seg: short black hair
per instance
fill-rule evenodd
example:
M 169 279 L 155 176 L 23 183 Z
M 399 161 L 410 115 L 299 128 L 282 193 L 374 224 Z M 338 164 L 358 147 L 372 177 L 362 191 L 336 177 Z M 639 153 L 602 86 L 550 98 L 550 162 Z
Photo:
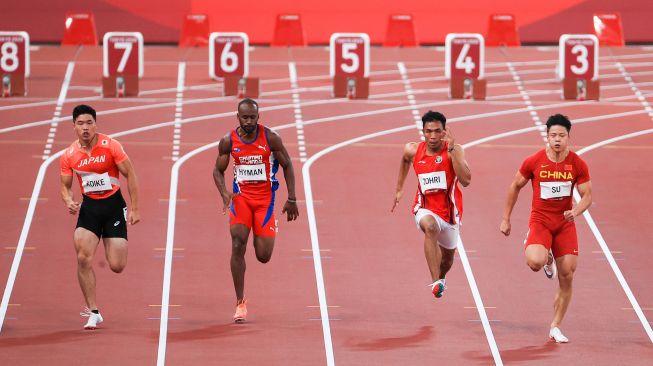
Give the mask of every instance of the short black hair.
M 430 122 L 439 121 L 441 122 L 443 128 L 446 128 L 446 118 L 442 113 L 429 110 L 429 111 L 425 113 L 422 117 L 423 127 L 424 127 L 426 123 Z
M 557 125 L 564 126 L 567 131 L 567 133 L 569 133 L 571 129 L 571 123 L 568 117 L 561 114 L 556 114 L 549 117 L 546 123 L 547 129 L 547 133 L 551 127 Z
M 89 114 L 94 118 L 92 119 L 96 120 L 96 111 L 91 107 L 87 105 L 81 104 L 83 105 L 77 105 L 73 110 L 72 117 L 73 115 L 73 120 L 74 122 L 77 118 L 77 117 L 83 114 Z
M 244 98 L 246 99 L 242 99 L 238 104 L 238 110 L 239 110 L 241 105 L 245 104 L 249 104 L 255 106 L 258 113 L 259 108 L 258 104 L 254 99 L 248 98 Z

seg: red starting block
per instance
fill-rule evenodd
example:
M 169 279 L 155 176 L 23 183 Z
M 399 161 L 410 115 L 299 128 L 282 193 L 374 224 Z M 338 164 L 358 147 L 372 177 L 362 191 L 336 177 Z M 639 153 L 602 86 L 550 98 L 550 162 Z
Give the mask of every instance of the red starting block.
M 18 96 L 22 96 L 26 95 L 25 78 L 29 77 L 30 69 L 30 64 L 29 60 L 30 52 L 30 44 L 28 32 L 0 32 L 0 75 L 2 86 L 2 97 Z
M 489 46 L 521 46 L 514 15 L 510 14 L 490 14 L 486 44 Z
M 258 98 L 260 91 L 260 85 L 259 78 L 253 77 L 249 77 L 249 41 L 247 33 L 237 32 L 213 32 L 209 38 L 209 76 L 214 79 L 224 78 L 223 91 L 225 96 L 232 96 Z
M 271 46 L 306 46 L 306 39 L 302 25 L 300 14 L 279 14 L 277 18 L 275 26 L 274 35 Z
M 98 42 L 93 12 L 67 12 L 66 15 L 64 34 L 61 45 L 86 45 L 97 46 Z
M 599 71 L 599 41 L 596 36 L 587 34 L 565 34 L 560 37 L 559 44 L 559 75 L 563 82 L 563 98 L 575 100 L 598 100 L 600 92 Z
M 236 96 L 239 98 L 258 98 L 260 85 L 259 78 L 244 77 L 236 76 L 224 76 L 224 96 Z
M 487 82 L 484 78 L 484 39 L 482 35 L 474 33 L 451 33 L 446 36 L 445 43 L 445 77 L 449 79 L 450 89 L 450 97 L 458 99 L 469 99 L 484 100 L 486 97 Z
M 139 92 L 139 78 L 142 77 L 144 69 L 143 54 L 143 35 L 139 32 L 107 32 L 103 38 L 103 80 L 102 84 L 104 97 L 116 97 L 137 96 Z
M 622 23 L 620 13 L 613 12 L 611 13 L 595 13 L 593 16 L 593 20 L 594 34 L 598 37 L 601 46 L 624 46 L 625 44 L 623 33 Z
M 393 14 L 395 15 L 390 15 L 387 28 L 385 41 L 383 43 L 383 47 L 416 47 L 418 44 L 414 23 L 412 15 L 406 14 Z
M 368 35 L 364 33 L 334 33 L 330 38 L 330 72 L 333 82 L 333 97 L 346 97 L 352 99 L 366 99 L 369 95 L 370 46 L 370 39 Z
M 193 47 L 197 46 L 202 47 L 206 47 L 209 43 L 209 32 L 210 34 L 209 20 L 208 16 L 204 14 L 188 14 L 184 19 L 181 30 L 181 33 L 178 46 L 181 47 Z

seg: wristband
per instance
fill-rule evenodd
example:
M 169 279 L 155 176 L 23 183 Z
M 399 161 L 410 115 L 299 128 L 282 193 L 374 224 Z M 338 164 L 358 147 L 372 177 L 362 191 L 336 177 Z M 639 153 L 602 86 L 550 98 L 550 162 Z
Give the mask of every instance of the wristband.
M 287 201 L 288 202 L 292 203 L 296 203 L 297 202 L 296 199 L 292 199 L 288 198 Z
M 455 145 L 453 145 L 453 146 L 447 149 L 447 150 L 449 153 L 453 152 L 454 148 L 455 150 Z

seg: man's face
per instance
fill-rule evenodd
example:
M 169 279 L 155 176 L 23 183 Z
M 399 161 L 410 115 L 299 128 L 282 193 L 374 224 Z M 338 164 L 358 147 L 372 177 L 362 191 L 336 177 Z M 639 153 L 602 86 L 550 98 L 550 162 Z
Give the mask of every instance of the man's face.
M 423 131 L 424 136 L 426 141 L 429 148 L 438 150 L 442 144 L 442 139 L 444 135 L 445 131 L 440 121 L 432 121 L 424 124 Z
M 74 121 L 74 129 L 76 133 L 79 140 L 88 143 L 95 137 L 96 131 L 96 124 L 94 119 L 92 115 L 88 114 L 80 114 Z
M 556 152 L 562 152 L 566 150 L 568 146 L 569 135 L 565 127 L 558 125 L 553 125 L 548 131 L 547 137 L 548 143 L 552 150 Z
M 258 109 L 254 104 L 244 103 L 239 106 L 237 115 L 241 128 L 245 133 L 250 134 L 254 132 L 257 126 L 257 123 L 259 118 Z

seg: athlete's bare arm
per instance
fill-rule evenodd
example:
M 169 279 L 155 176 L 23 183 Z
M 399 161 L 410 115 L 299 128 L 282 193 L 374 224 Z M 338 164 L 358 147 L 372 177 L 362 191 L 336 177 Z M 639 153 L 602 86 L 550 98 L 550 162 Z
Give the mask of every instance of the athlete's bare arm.
M 580 215 L 592 204 L 591 183 L 590 181 L 577 185 L 577 189 L 580 195 L 581 195 L 581 199 L 575 207 L 571 210 L 565 211 L 564 214 L 565 219 L 571 222 L 573 222 L 576 216 Z
M 62 199 L 67 208 L 72 215 L 77 214 L 80 208 L 80 203 L 73 200 L 73 196 L 72 187 L 73 180 L 73 176 L 61 175 L 61 193 Z
M 413 161 L 417 151 L 418 143 L 410 142 L 405 145 L 404 148 L 402 158 L 399 169 L 399 173 L 393 205 L 391 209 L 391 213 L 395 209 L 404 193 L 403 188 L 404 183 Z
M 282 213 L 287 213 L 287 221 L 294 221 L 299 215 L 298 209 L 296 201 L 294 171 L 291 159 L 284 145 L 280 136 L 275 132 L 266 128 L 268 135 L 268 140 L 271 151 L 273 152 L 276 159 L 282 167 L 284 172 L 284 176 L 288 191 L 288 200 L 283 206 Z
M 471 172 L 469 167 L 465 159 L 463 147 L 459 144 L 455 144 L 455 140 L 452 133 L 450 128 L 446 128 L 442 140 L 447 142 L 450 149 L 452 148 L 454 149 L 448 153 L 452 161 L 453 168 L 459 181 L 463 187 L 467 187 L 471 181 Z
M 231 141 L 228 133 L 220 141 L 218 147 L 219 153 L 214 167 L 213 174 L 214 182 L 219 191 L 223 201 L 223 214 L 226 214 L 227 210 L 228 210 L 234 195 L 232 192 L 228 191 L 225 184 L 224 173 L 228 166 L 231 149 Z
M 139 197 L 138 180 L 134 170 L 133 165 L 129 158 L 122 162 L 117 164 L 118 169 L 123 176 L 127 179 L 128 185 L 128 189 L 130 197 L 130 204 L 128 208 L 128 216 L 127 220 L 130 225 L 134 225 L 140 221 L 139 201 Z
M 527 184 L 528 180 L 518 171 L 509 189 L 504 207 L 504 211 L 502 221 L 500 225 L 500 230 L 505 236 L 509 236 L 511 231 L 511 226 L 510 219 L 512 211 L 516 203 L 520 190 Z

